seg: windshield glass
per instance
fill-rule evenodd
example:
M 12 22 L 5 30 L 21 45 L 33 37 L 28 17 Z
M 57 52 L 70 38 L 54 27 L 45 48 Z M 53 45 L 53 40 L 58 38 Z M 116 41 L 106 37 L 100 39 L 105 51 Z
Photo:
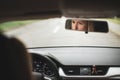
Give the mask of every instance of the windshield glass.
M 109 28 L 109 32 L 108 33 L 104 33 L 90 32 L 88 34 L 84 34 L 86 33 L 82 31 L 74 31 L 65 29 L 65 23 L 67 18 L 63 17 L 59 18 L 54 18 L 38 20 L 34 20 L 20 21 L 13 21 L 2 23 L 0 24 L 0 28 L 3 30 L 6 35 L 11 36 L 17 37 L 19 39 L 29 48 L 38 47 L 48 47 L 65 46 L 92 46 L 109 47 L 120 47 L 120 19 L 116 18 L 110 19 L 112 18 L 106 19 L 98 19 L 101 20 L 106 20 L 108 23 Z M 14 28 L 13 26 L 14 23 Z

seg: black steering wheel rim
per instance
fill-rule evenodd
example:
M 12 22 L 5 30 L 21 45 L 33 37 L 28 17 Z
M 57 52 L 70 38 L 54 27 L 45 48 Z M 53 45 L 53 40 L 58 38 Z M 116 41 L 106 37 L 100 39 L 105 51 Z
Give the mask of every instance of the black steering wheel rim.
M 46 56 L 39 54 L 35 53 L 31 53 L 32 59 L 32 63 L 34 59 L 37 58 L 48 64 L 50 68 L 54 73 L 54 76 L 55 80 L 60 80 L 60 79 L 57 66 L 56 65 L 51 59 Z

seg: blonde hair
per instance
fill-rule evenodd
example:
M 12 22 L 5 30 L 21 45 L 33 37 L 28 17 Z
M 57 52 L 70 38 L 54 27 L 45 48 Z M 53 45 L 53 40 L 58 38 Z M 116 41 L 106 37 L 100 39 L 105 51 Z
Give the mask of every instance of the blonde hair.
M 88 31 L 89 31 L 93 32 L 94 30 L 94 23 L 92 21 L 88 21 Z

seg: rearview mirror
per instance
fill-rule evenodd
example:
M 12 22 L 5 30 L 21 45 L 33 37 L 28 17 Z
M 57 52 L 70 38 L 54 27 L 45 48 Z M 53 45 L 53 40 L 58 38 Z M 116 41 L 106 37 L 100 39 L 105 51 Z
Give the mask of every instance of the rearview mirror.
M 68 19 L 67 21 L 66 19 L 66 24 L 65 28 L 71 30 L 81 31 L 90 32 L 102 32 L 106 33 L 109 32 L 108 25 L 107 21 L 101 21 L 93 20 L 89 20 L 75 19 Z

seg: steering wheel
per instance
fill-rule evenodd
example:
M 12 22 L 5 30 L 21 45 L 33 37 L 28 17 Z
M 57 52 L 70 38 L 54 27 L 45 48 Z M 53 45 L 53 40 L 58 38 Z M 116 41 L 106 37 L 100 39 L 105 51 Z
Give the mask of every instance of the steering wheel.
M 60 80 L 60 79 L 57 67 L 55 63 L 50 59 L 46 56 L 40 54 L 32 53 L 31 57 L 32 55 L 32 61 L 33 65 L 32 63 L 33 67 L 33 74 L 35 78 L 35 80 Z

